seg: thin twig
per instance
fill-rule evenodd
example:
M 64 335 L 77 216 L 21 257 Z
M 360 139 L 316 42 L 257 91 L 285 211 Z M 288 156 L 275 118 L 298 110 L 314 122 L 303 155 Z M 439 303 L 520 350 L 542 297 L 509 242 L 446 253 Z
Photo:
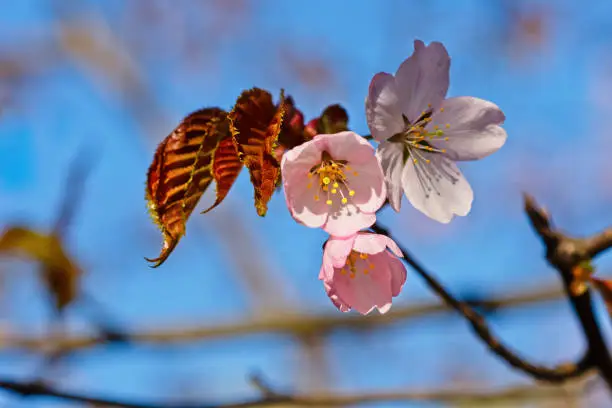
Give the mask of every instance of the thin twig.
M 578 384 L 570 389 L 548 386 L 518 386 L 494 390 L 484 390 L 474 391 L 459 389 L 424 391 L 409 391 L 361 393 L 334 393 L 316 394 L 310 393 L 306 395 L 294 394 L 282 394 L 274 392 L 266 392 L 261 397 L 243 400 L 238 402 L 211 404 L 212 403 L 181 404 L 136 402 L 127 400 L 96 397 L 80 393 L 64 392 L 42 383 L 30 383 L 5 380 L 0 380 L 0 388 L 24 397 L 51 397 L 67 401 L 119 408 L 234 408 L 288 405 L 298 406 L 327 407 L 364 404 L 376 402 L 398 402 L 415 401 L 433 403 L 454 403 L 489 404 L 496 401 L 511 402 L 515 403 L 540 399 L 552 400 L 565 399 L 570 393 L 577 394 L 582 394 L 585 389 L 584 384 Z
M 536 379 L 546 381 L 558 383 L 580 376 L 594 366 L 587 351 L 577 363 L 565 363 L 552 368 L 531 363 L 501 342 L 491 331 L 484 317 L 468 304 L 459 300 L 452 295 L 402 246 L 398 245 L 407 263 L 425 280 L 429 287 L 449 305 L 467 319 L 475 332 L 495 354 L 512 366 L 530 375 Z M 386 229 L 375 223 L 371 228 L 377 233 L 392 237 Z
M 553 227 L 549 214 L 539 206 L 531 196 L 525 194 L 525 210 L 535 231 L 541 237 L 546 249 L 546 257 L 551 266 L 555 267 L 560 274 L 568 297 L 579 320 L 585 336 L 593 363 L 612 392 L 612 360 L 604 339 L 598 322 L 594 312 L 591 296 L 588 289 L 578 294 L 571 290 L 574 279 L 573 269 L 585 261 L 589 261 L 594 257 L 612 246 L 612 230 L 609 229 L 592 237 L 584 238 L 572 238 Z
M 368 330 L 403 321 L 431 316 L 452 310 L 447 304 L 434 301 L 416 305 L 395 307 L 385 315 L 372 315 L 364 317 L 349 314 L 309 315 L 302 314 L 275 316 L 266 316 L 250 320 L 203 326 L 197 325 L 162 329 L 121 332 L 111 338 L 105 333 L 98 335 L 75 334 L 64 338 L 44 336 L 39 337 L 11 335 L 0 332 L 0 350 L 23 349 L 33 351 L 58 350 L 71 351 L 93 347 L 118 340 L 125 342 L 149 344 L 171 344 L 231 337 L 269 333 L 296 335 L 346 329 L 353 330 Z M 494 298 L 489 298 L 467 303 L 476 308 L 488 311 L 495 311 L 506 308 L 524 306 L 536 303 L 560 299 L 565 294 L 553 285 L 536 291 L 520 290 Z

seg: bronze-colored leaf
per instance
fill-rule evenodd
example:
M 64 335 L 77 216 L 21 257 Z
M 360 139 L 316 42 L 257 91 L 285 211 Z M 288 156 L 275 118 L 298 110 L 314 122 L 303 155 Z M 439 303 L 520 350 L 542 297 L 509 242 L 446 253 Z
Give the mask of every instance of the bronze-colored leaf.
M 349 120 L 347 111 L 339 104 L 335 104 L 327 107 L 322 113 L 318 124 L 320 132 L 318 133 L 332 134 L 348 130 L 348 120 Z
M 48 235 L 39 233 L 24 227 L 15 226 L 8 229 L 0 236 L 0 254 L 20 257 L 40 263 L 42 268 L 42 276 L 48 291 L 54 300 L 56 309 L 60 312 L 77 297 L 79 280 L 82 271 L 66 253 L 59 237 L 54 234 Z
M 349 120 L 347 111 L 339 104 L 334 104 L 325 108 L 320 117 L 310 120 L 305 128 L 305 134 L 311 138 L 319 134 L 334 134 L 340 132 L 349 130 L 348 127 L 348 120 Z
M 286 108 L 283 97 L 278 106 L 274 105 L 270 93 L 257 87 L 242 93 L 233 109 L 228 116 L 230 120 L 230 128 L 241 160 L 249 170 L 251 181 L 254 187 L 255 194 L 255 206 L 258 214 L 263 217 L 267 211 L 267 205 L 280 178 L 280 164 L 274 155 Z
M 243 166 L 239 158 L 238 153 L 231 134 L 228 134 L 225 138 L 221 140 L 217 148 L 214 153 L 213 160 L 213 174 L 216 184 L 216 199 L 212 206 L 201 213 L 207 213 L 221 203 L 228 193 L 239 174 Z
M 216 108 L 207 108 L 195 112 L 187 116 L 177 127 L 158 147 L 148 172 L 147 181 L 146 196 L 151 215 L 162 231 L 164 243 L 159 258 L 147 259 L 155 267 L 161 265 L 168 257 L 184 234 L 187 220 L 196 206 L 202 195 L 214 179 L 213 168 L 213 158 L 221 141 L 229 137 L 229 124 L 226 111 Z M 216 205 L 224 198 L 232 184 L 226 176 L 223 181 L 222 196 L 218 192 Z
M 305 131 L 304 116 L 301 111 L 297 109 L 293 100 L 289 95 L 287 98 L 283 100 L 285 110 L 285 114 L 278 139 L 278 145 L 275 151 L 275 157 L 280 164 L 284 152 L 302 144 L 309 139 Z

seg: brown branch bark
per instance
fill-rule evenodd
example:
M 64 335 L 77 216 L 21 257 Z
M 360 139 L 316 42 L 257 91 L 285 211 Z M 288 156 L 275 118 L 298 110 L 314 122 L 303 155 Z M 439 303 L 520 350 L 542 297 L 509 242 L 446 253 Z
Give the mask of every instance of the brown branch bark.
M 550 215 L 536 203 L 531 196 L 525 194 L 525 210 L 536 233 L 541 237 L 546 249 L 546 257 L 550 265 L 557 269 L 562 279 L 566 293 L 578 318 L 588 345 L 589 354 L 594 365 L 608 385 L 612 391 L 612 360 L 601 331 L 593 309 L 591 295 L 588 289 L 579 294 L 572 292 L 571 286 L 574 279 L 573 270 L 581 263 L 591 259 L 612 246 L 612 228 L 588 238 L 573 238 L 553 227 Z
M 534 378 L 540 380 L 557 383 L 580 376 L 593 367 L 594 363 L 588 350 L 581 359 L 575 363 L 565 363 L 555 367 L 548 367 L 531 363 L 501 342 L 490 329 L 484 317 L 469 305 L 457 299 L 449 292 L 404 248 L 398 244 L 406 262 L 425 280 L 428 286 L 450 306 L 466 318 L 474 331 L 492 352 L 512 366 L 528 374 Z M 374 232 L 392 237 L 386 229 L 375 223 L 371 228 Z
M 294 315 L 270 316 L 212 326 L 193 326 L 158 329 L 150 331 L 143 330 L 100 335 L 72 335 L 68 337 L 55 337 L 43 336 L 39 337 L 23 336 L 0 333 L 0 350 L 19 349 L 41 352 L 60 349 L 67 352 L 93 347 L 115 341 L 149 344 L 173 344 L 263 333 L 270 333 L 294 335 L 318 333 L 344 329 L 355 330 L 370 330 L 400 321 L 422 318 L 446 312 L 452 310 L 447 304 L 434 301 L 411 306 L 395 307 L 385 315 L 371 315 L 364 317 L 349 314 L 311 315 L 298 314 Z M 524 306 L 540 302 L 551 301 L 562 298 L 565 294 L 558 288 L 552 285 L 535 291 L 523 290 L 469 303 L 470 306 L 483 310 L 494 311 L 507 308 Z
M 319 394 L 310 393 L 306 395 L 294 394 L 281 394 L 266 389 L 261 397 L 236 402 L 213 404 L 172 404 L 139 402 L 117 399 L 96 397 L 78 393 L 65 392 L 41 383 L 18 382 L 7 380 L 0 380 L 0 388 L 23 397 L 50 397 L 63 400 L 102 406 L 121 408 L 233 408 L 275 406 L 297 406 L 330 407 L 349 405 L 370 404 L 374 402 L 400 402 L 415 401 L 435 403 L 455 403 L 488 404 L 500 401 L 518 403 L 538 399 L 555 400 L 564 399 L 571 395 L 582 394 L 588 388 L 583 384 L 578 384 L 570 389 L 548 386 L 518 386 L 496 390 L 476 391 L 457 389 L 426 391 L 409 391 L 344 394 L 331 393 Z

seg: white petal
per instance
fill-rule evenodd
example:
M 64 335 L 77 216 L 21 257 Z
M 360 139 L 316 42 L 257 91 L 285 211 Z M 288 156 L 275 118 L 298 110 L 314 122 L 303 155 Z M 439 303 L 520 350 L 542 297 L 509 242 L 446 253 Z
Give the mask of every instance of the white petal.
M 433 42 L 426 47 L 422 41 L 416 40 L 414 44 L 414 53 L 400 65 L 395 76 L 396 84 L 402 111 L 412 123 L 419 117 L 422 111 L 426 111 L 430 106 L 434 111 L 438 109 L 448 90 L 449 80 L 450 58 L 444 46 L 438 42 Z
M 384 141 L 403 130 L 404 124 L 401 110 L 399 104 L 397 91 L 394 77 L 390 74 L 380 72 L 373 77 L 369 87 L 368 95 L 366 101 L 366 119 L 372 135 L 375 139 L 381 142 Z
M 397 212 L 399 212 L 401 206 L 403 159 L 403 146 L 397 143 L 387 142 L 383 142 L 378 146 L 376 154 L 381 163 L 385 177 L 385 181 L 387 190 L 387 197 L 392 208 Z
M 505 116 L 498 106 L 491 102 L 473 97 L 458 97 L 446 99 L 441 106 L 443 110 L 435 112 L 428 127 L 430 131 L 435 124 L 445 133 L 440 137 L 434 138 L 431 142 L 434 146 L 446 150 L 446 156 L 456 161 L 475 160 L 485 157 L 493 153 L 503 146 L 507 138 L 506 131 L 499 126 L 504 122 Z
M 469 184 L 457 167 L 454 162 L 440 154 L 420 151 L 416 152 L 411 151 L 411 157 L 407 162 L 402 177 L 402 183 L 404 191 L 409 201 L 415 208 L 431 218 L 442 223 L 449 223 L 454 215 L 464 216 L 469 213 L 473 199 L 473 192 Z M 418 164 L 414 164 L 413 157 L 418 159 Z M 427 158 L 431 163 L 426 163 Z

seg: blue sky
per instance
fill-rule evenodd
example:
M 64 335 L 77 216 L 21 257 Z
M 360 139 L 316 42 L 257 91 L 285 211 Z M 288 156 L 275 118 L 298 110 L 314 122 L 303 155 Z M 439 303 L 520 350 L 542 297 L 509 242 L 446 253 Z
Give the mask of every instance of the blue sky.
M 607 21 L 612 5 L 602 0 L 583 8 L 572 2 L 407 1 L 335 0 L 237 2 L 224 12 L 211 2 L 125 2 L 54 2 L 32 0 L 4 3 L 0 17 L 0 58 L 20 56 L 35 62 L 34 73 L 19 83 L 13 78 L 0 79 L 0 227 L 20 222 L 42 229 L 49 228 L 60 199 L 69 162 L 86 145 L 94 148 L 99 157 L 87 185 L 83 206 L 66 241 L 87 272 L 82 284 L 116 319 L 131 329 L 179 324 L 213 324 L 257 313 L 236 271 L 235 251 L 252 253 L 253 263 L 266 270 L 298 311 L 337 314 L 317 279 L 323 233 L 297 225 L 290 217 L 281 194 L 272 199 L 268 216 L 259 219 L 252 205 L 252 190 L 245 171 L 223 205 L 208 215 L 195 214 L 178 249 L 161 268 L 151 271 L 142 257 L 156 255 L 161 237 L 148 217 L 143 196 L 145 175 L 155 147 L 189 111 L 215 105 L 229 109 L 241 91 L 254 86 L 290 93 L 308 118 L 317 115 L 327 104 L 342 103 L 349 111 L 351 128 L 367 134 L 363 103 L 371 76 L 380 71 L 392 72 L 412 51 L 413 39 L 444 42 L 452 58 L 450 95 L 473 95 L 496 102 L 507 115 L 508 144 L 492 157 L 462 167 L 476 194 L 472 213 L 447 225 L 437 225 L 406 205 L 399 215 L 385 209 L 379 221 L 394 226 L 397 238 L 423 261 L 453 292 L 497 293 L 556 281 L 522 212 L 521 191 L 529 191 L 550 209 L 558 224 L 579 235 L 593 232 L 612 223 L 612 168 L 608 162 L 612 81 L 612 29 Z M 294 375 L 308 364 L 293 340 L 274 336 L 255 337 L 202 343 L 174 349 L 149 347 L 86 351 L 66 361 L 60 369 L 63 387 L 129 397 L 170 398 L 184 381 L 200 399 L 236 397 L 254 392 L 244 379 L 254 369 L 264 372 L 273 384 L 295 389 Z M 334 388 L 345 390 L 434 386 L 446 383 L 449 367 L 464 370 L 465 377 L 497 385 L 527 381 L 488 353 L 459 319 L 445 316 L 392 327 L 366 335 L 338 333 L 326 340 L 325 360 L 331 368 Z M 497 314 L 492 324 L 509 344 L 543 363 L 556 363 L 579 352 L 582 340 L 567 304 L 555 302 L 525 310 L 519 309 Z M 19 261 L 2 261 L 3 295 L 0 319 L 13 330 L 29 333 L 44 331 L 50 313 L 31 264 Z M 109 69 L 74 58 L 58 45 L 58 23 L 87 26 L 127 64 L 118 81 L 108 81 Z M 513 4 L 530 17 L 541 11 L 545 17 L 539 43 L 524 39 L 508 7 Z M 2 375 L 29 375 L 36 366 L 35 356 L 0 354 Z M 416 276 L 409 274 L 408 285 L 396 303 L 407 304 L 432 297 Z M 218 239 L 230 216 L 244 240 Z M 77 306 L 68 314 L 75 331 L 88 328 Z M 306 80 L 295 66 L 323 66 Z M 612 264 L 609 255 L 597 263 L 603 274 Z M 44 405 L 40 402 L 18 401 L 22 406 Z M 132 21 L 134 9 L 147 18 Z M 289 307 L 272 298 L 270 307 Z M 133 72 L 137 73 L 141 88 L 132 83 Z

